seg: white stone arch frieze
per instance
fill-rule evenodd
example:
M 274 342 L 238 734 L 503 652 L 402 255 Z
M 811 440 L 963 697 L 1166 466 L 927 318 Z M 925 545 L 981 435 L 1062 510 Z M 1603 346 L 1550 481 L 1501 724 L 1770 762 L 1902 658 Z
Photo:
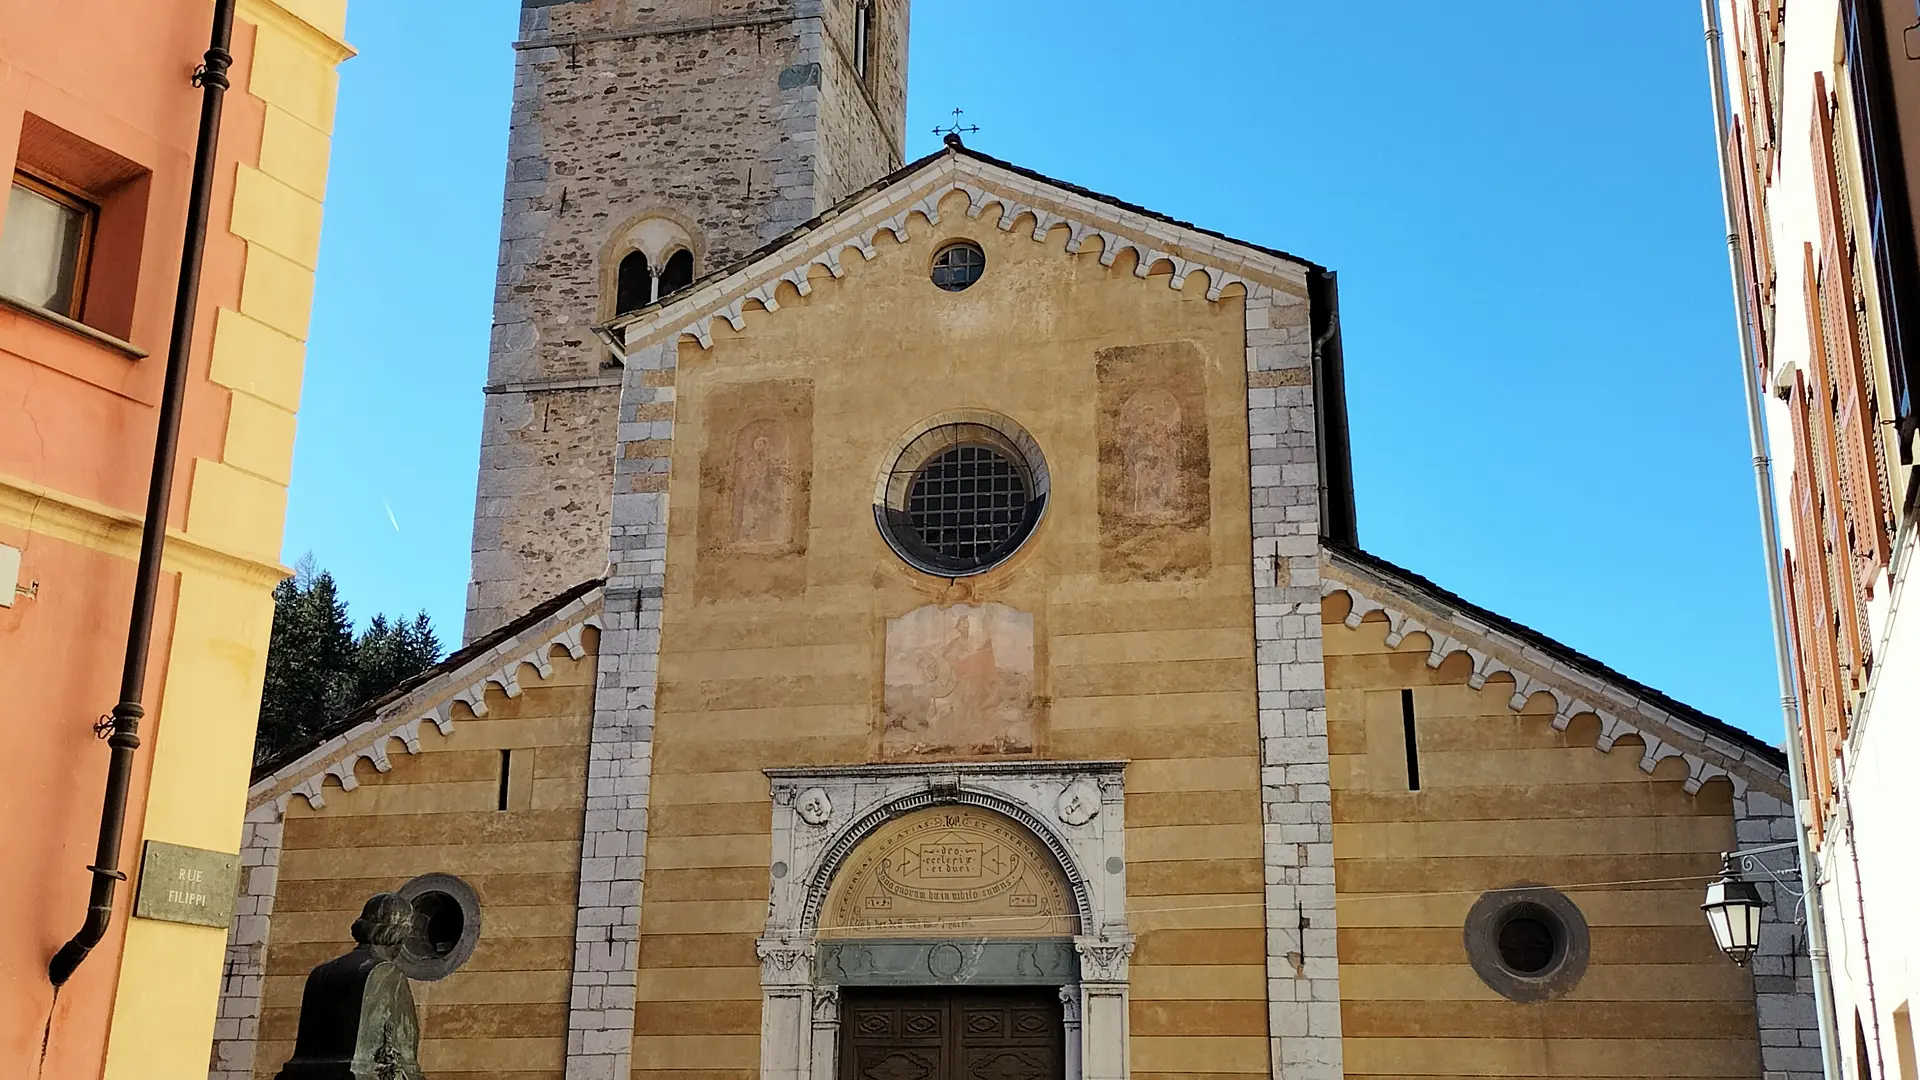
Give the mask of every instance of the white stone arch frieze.
M 1417 632 L 1428 639 L 1427 667 L 1437 669 L 1454 656 L 1463 655 L 1472 663 L 1467 686 L 1482 690 L 1495 675 L 1506 675 L 1515 685 L 1507 705 L 1519 712 L 1537 695 L 1547 695 L 1555 703 L 1551 726 L 1563 732 L 1580 716 L 1595 716 L 1600 726 L 1594 749 L 1608 754 L 1629 735 L 1641 742 L 1640 769 L 1649 774 L 1668 758 L 1680 758 L 1689 770 L 1683 790 L 1696 796 L 1709 781 L 1727 780 L 1736 799 L 1744 798 L 1752 786 L 1781 798 L 1787 793 L 1784 772 L 1758 752 L 1612 684 L 1609 680 L 1565 658 L 1556 657 L 1465 612 L 1418 600 L 1364 565 L 1337 556 L 1329 561 L 1322 584 L 1323 595 L 1345 594 L 1350 605 L 1343 625 L 1356 630 L 1376 612 L 1387 620 L 1386 646 L 1396 648 Z
M 1012 969 L 1000 961 L 1021 949 L 1027 956 L 1026 982 L 1058 987 L 1066 1025 L 1068 1080 L 1123 1080 L 1127 1075 L 1128 968 L 1134 939 L 1126 924 L 1123 762 L 1046 762 L 884 765 L 769 770 L 773 806 L 768 921 L 758 945 L 763 985 L 762 1080 L 833 1080 L 836 1068 L 840 992 L 844 985 L 964 986 L 974 981 L 1001 983 Z M 944 806 L 972 806 L 1004 816 L 1028 831 L 1054 858 L 1068 886 L 1079 930 L 1070 942 L 1064 939 L 933 938 L 869 941 L 820 936 L 821 913 L 837 876 L 861 844 L 904 815 Z M 881 965 L 870 983 L 849 982 L 845 969 L 831 969 L 822 961 L 836 949 L 855 945 L 890 950 L 889 956 L 926 957 L 925 964 Z M 941 967 L 939 950 L 952 956 L 952 967 Z
M 1147 280 L 1162 266 L 1168 267 L 1167 286 L 1179 292 L 1196 272 L 1207 281 L 1206 300 L 1219 301 L 1235 286 L 1250 300 L 1270 300 L 1282 293 L 1304 298 L 1308 263 L 1178 224 L 961 153 L 953 150 L 850 206 L 842 207 L 779 247 L 770 249 L 729 274 L 698 283 L 683 296 L 654 310 L 614 318 L 595 329 L 616 359 L 625 364 L 629 356 L 654 342 L 690 338 L 704 349 L 712 347 L 712 322 L 719 317 L 737 332 L 745 329 L 747 311 L 778 312 L 780 286 L 790 284 L 799 296 L 810 296 L 816 267 L 833 280 L 844 277 L 849 252 L 871 262 L 886 250 L 875 243 L 883 232 L 905 245 L 914 217 L 933 227 L 942 222 L 940 203 L 956 191 L 967 196 L 966 216 L 979 220 L 994 208 L 993 225 L 1003 232 L 1022 231 L 1043 244 L 1056 229 L 1067 229 L 1064 253 L 1078 256 L 1097 238 L 1101 265 L 1111 267 L 1128 250 L 1134 255 L 1133 276 Z

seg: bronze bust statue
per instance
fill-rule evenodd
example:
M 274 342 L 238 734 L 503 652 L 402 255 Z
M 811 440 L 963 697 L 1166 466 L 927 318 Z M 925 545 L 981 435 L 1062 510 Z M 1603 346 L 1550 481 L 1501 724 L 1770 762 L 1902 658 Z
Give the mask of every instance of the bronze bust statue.
M 415 926 L 416 912 L 412 902 L 392 892 L 372 896 L 351 928 L 357 948 L 312 970 L 305 985 L 294 1053 L 277 1075 L 277 1080 L 423 1080 L 418 1061 L 419 1026 L 408 979 L 395 962 Z

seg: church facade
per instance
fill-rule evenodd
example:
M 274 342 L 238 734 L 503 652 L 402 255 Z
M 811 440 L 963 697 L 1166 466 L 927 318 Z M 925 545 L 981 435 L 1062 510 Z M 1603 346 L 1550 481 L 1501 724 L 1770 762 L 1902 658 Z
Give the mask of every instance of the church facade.
M 1557 1076 L 1769 1077 L 1818 1073 L 1792 907 L 1781 895 L 1751 968 L 1720 957 L 1697 907 L 1725 849 L 1791 836 L 1783 758 L 1770 746 L 1361 550 L 1354 532 L 1335 281 L 1325 268 L 1033 173 L 959 144 L 903 163 L 906 3 L 809 0 L 717 13 L 714 5 L 585 1 L 528 6 L 523 22 L 466 647 L 311 745 L 264 766 L 253 785 L 214 1077 L 271 1077 L 289 1053 L 305 971 L 335 953 L 368 894 L 399 888 L 426 916 L 409 951 L 430 1075 L 670 1080 L 1119 1080 L 1166 1077 Z

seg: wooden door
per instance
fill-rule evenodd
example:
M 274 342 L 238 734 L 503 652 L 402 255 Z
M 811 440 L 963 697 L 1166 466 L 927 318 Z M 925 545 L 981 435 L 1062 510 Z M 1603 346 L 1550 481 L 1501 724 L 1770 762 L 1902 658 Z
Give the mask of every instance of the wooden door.
M 843 992 L 840 1080 L 1064 1080 L 1064 1031 L 1057 989 L 962 989 L 947 991 L 847 989 Z

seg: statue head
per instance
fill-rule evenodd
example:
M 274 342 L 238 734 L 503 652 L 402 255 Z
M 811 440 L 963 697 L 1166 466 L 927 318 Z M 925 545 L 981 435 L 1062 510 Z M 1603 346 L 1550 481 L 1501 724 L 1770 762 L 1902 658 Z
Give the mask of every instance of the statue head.
M 392 959 L 415 930 L 416 910 L 410 901 L 394 893 L 378 893 L 368 900 L 359 918 L 353 923 L 351 931 L 355 941 L 384 959 Z

